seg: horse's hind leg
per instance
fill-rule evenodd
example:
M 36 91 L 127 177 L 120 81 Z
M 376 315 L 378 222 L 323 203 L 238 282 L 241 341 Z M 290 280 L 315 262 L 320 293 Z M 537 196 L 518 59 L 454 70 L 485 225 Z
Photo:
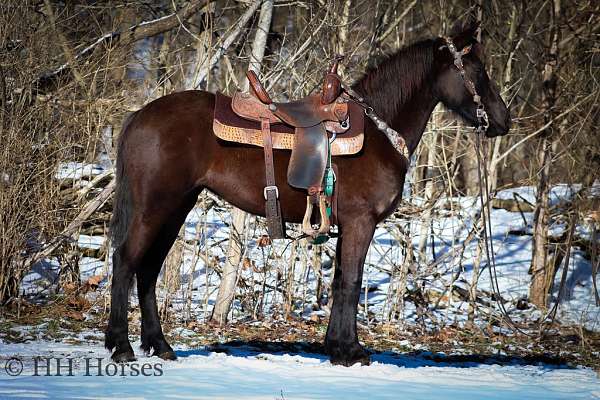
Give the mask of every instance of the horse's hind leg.
M 128 327 L 127 312 L 129 300 L 129 291 L 135 273 L 142 263 L 151 246 L 158 234 L 164 221 L 164 218 L 144 218 L 142 213 L 137 213 L 132 216 L 131 222 L 124 241 L 115 250 L 113 257 L 113 274 L 111 292 L 111 307 L 108 327 L 105 336 L 105 346 L 110 350 L 115 349 L 112 358 L 115 362 L 126 362 L 135 360 L 134 353 L 128 338 Z
M 138 293 L 141 312 L 141 348 L 148 354 L 152 348 L 155 355 L 166 360 L 176 360 L 175 354 L 165 338 L 161 326 L 157 306 L 155 289 L 159 273 L 170 248 L 173 244 L 188 213 L 194 206 L 197 197 L 194 193 L 186 199 L 185 203 L 165 224 L 144 261 L 143 266 L 136 272 Z

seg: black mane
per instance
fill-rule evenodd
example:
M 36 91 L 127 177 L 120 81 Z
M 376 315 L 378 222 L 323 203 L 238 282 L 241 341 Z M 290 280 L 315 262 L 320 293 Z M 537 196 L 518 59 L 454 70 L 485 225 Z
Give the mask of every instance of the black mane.
M 387 58 L 376 66 L 367 70 L 363 77 L 362 76 L 352 88 L 364 97 L 367 103 L 372 106 L 376 114 L 389 123 L 400 107 L 407 103 L 428 77 L 432 69 L 434 58 L 434 51 L 435 40 L 427 39 L 416 43 L 402 49 Z

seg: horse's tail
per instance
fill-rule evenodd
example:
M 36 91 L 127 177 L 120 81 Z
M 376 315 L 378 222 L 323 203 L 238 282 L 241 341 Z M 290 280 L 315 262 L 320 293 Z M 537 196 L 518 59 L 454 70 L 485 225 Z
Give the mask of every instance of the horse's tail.
M 124 166 L 124 148 L 123 144 L 127 129 L 135 114 L 136 113 L 132 113 L 125 119 L 118 143 L 116 163 L 116 185 L 113 206 L 113 212 L 110 224 L 110 234 L 112 245 L 115 250 L 124 242 L 127 234 L 131 219 L 132 204 L 131 195 L 128 178 Z

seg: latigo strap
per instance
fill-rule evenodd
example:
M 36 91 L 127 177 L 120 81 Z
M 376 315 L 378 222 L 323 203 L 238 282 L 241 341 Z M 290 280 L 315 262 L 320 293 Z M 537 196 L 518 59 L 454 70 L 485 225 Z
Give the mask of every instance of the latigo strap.
M 279 200 L 279 192 L 275 181 L 273 155 L 272 139 L 270 129 L 270 121 L 266 118 L 261 119 L 261 128 L 263 135 L 263 142 L 265 162 L 266 185 L 264 189 L 264 197 L 266 201 L 265 211 L 267 222 L 267 227 L 269 235 L 272 239 L 281 239 L 285 238 Z

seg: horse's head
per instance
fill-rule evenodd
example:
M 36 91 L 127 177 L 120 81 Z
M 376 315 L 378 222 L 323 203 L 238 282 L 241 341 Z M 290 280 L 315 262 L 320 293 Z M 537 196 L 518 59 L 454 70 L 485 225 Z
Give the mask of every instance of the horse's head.
M 457 113 L 469 123 L 475 126 L 478 124 L 477 111 L 477 105 L 474 100 L 473 94 L 469 87 L 471 81 L 474 85 L 475 91 L 480 97 L 489 119 L 489 127 L 486 132 L 486 136 L 492 137 L 506 134 L 510 127 L 510 113 L 500 95 L 497 87 L 489 78 L 485 68 L 483 52 L 483 47 L 476 39 L 477 24 L 472 22 L 465 27 L 455 28 L 450 36 L 450 40 L 440 38 L 440 45 L 435 57 L 440 69 L 435 88 L 436 94 L 441 102 L 453 111 Z M 462 62 L 465 80 L 461 75 L 460 67 L 455 64 L 457 58 Z M 451 49 L 453 44 L 455 49 Z

